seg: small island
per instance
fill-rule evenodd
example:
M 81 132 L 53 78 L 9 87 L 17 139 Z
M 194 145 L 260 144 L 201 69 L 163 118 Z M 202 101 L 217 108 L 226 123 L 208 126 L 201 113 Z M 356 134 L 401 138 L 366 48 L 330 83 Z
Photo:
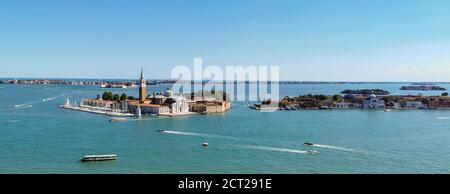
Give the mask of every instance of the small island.
M 341 92 L 341 94 L 345 94 L 350 95 L 350 94 L 357 95 L 368 95 L 372 94 L 379 95 L 387 95 L 391 94 L 387 91 L 382 89 L 346 89 Z
M 409 86 L 403 86 L 399 89 L 402 90 L 406 90 L 423 91 L 443 91 L 447 90 L 446 88 L 438 86 L 432 85 L 411 85 Z

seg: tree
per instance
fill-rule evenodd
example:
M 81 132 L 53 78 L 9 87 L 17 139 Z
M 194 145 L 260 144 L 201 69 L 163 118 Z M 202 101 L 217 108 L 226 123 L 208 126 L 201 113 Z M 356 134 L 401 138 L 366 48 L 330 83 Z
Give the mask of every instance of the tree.
M 122 101 L 127 99 L 127 95 L 124 93 L 123 92 L 121 96 L 120 97 L 121 102 Z
M 115 101 L 119 101 L 120 100 L 120 96 L 118 94 L 114 94 L 112 97 L 112 100 Z
M 447 96 L 449 95 L 448 92 L 444 92 L 443 94 L 442 92 L 442 96 L 448 97 Z
M 127 99 L 130 100 L 135 100 L 135 97 L 132 96 L 128 96 Z
M 333 101 L 342 101 L 343 97 L 341 95 L 337 94 L 332 96 Z
M 314 95 L 314 98 L 317 100 L 323 101 L 328 100 L 328 96 L 320 94 L 321 95 Z
M 104 92 L 102 96 L 102 99 L 105 100 L 113 100 L 113 96 L 112 92 Z

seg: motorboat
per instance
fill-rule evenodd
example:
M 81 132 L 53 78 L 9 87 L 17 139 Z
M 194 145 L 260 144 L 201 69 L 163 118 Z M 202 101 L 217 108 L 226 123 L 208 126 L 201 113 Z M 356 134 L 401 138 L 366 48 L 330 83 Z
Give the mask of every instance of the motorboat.
M 109 154 L 107 155 L 88 155 L 84 156 L 81 160 L 81 162 L 87 162 L 102 161 L 115 160 L 117 159 L 117 155 L 113 154 Z
M 210 145 L 206 142 L 202 144 L 204 147 L 208 146 Z
M 157 129 L 157 132 L 164 132 L 166 130 L 161 129 Z
M 313 143 L 305 142 L 304 145 L 307 146 L 314 146 L 314 144 Z

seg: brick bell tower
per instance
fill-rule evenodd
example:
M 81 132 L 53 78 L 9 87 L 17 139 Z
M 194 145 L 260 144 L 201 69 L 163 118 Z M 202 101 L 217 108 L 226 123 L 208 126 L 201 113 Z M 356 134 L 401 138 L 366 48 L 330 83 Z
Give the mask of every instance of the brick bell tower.
M 146 81 L 143 76 L 143 68 L 141 68 L 140 84 L 139 89 L 139 100 L 142 104 L 146 98 Z

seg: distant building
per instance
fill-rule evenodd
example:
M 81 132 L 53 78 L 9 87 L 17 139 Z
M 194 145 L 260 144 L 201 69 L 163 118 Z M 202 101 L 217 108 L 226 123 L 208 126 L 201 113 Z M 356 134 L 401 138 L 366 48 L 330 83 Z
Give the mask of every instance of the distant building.
M 346 102 L 337 102 L 334 104 L 334 108 L 350 108 L 352 103 Z
M 221 113 L 226 111 L 231 108 L 231 102 L 225 101 L 196 101 L 190 103 L 189 106 L 191 112 L 210 113 Z
M 390 108 L 395 109 L 400 109 L 401 107 L 401 103 L 397 102 L 393 102 L 392 105 L 394 105 Z
M 138 108 L 140 108 L 141 114 L 144 115 L 158 114 L 165 113 L 170 113 L 170 108 L 167 106 L 157 104 L 141 103 L 138 101 L 131 101 L 127 104 L 129 104 L 131 114 L 132 113 L 138 115 Z
M 438 109 L 450 109 L 450 98 L 448 97 L 434 97 L 436 98 L 431 98 L 429 104 L 429 108 Z
M 426 108 L 427 106 L 420 101 L 407 101 L 405 105 L 406 108 Z
M 367 99 L 363 100 L 363 102 L 362 104 L 364 109 L 375 109 L 384 108 L 386 107 L 385 102 L 384 100 L 377 98 L 378 97 L 374 94 L 371 94 Z

